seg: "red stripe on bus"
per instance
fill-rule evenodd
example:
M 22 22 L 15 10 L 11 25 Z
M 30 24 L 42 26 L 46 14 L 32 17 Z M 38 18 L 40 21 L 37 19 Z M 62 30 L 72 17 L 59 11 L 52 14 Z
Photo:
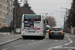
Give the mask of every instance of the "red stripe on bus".
M 40 28 L 37 28 L 37 30 L 40 30 Z
M 40 28 L 32 28 L 35 29 L 40 30 Z

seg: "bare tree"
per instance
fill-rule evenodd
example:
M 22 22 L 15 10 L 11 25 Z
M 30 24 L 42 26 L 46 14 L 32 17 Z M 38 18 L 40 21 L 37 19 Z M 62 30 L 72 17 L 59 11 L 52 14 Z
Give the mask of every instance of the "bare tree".
M 52 26 L 52 27 L 56 26 L 56 22 L 54 17 L 49 16 L 45 18 L 48 20 L 48 25 Z

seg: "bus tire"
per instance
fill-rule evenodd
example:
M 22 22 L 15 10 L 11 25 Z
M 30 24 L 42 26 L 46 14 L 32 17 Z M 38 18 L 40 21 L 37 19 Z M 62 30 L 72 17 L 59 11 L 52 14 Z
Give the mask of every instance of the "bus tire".
M 53 38 L 49 36 L 49 39 L 51 39 Z
M 61 39 L 64 39 L 64 37 L 61 37 Z

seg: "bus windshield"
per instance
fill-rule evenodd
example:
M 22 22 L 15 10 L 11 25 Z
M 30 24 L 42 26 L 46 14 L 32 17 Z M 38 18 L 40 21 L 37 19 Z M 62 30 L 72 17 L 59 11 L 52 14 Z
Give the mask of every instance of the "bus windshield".
M 32 14 L 27 14 L 24 16 L 24 20 L 27 21 L 31 21 L 33 18 L 33 21 L 41 21 L 41 15 L 32 15 L 34 14 L 30 15 Z

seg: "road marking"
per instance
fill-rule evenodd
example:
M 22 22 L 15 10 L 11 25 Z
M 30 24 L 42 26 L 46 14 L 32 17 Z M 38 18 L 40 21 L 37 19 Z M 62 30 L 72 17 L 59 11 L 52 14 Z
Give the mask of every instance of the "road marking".
M 65 45 L 69 45 L 70 43 L 74 43 L 73 42 L 70 38 L 67 39 L 71 42 L 64 44 Z M 63 45 L 63 44 L 55 47 L 54 48 L 62 47 Z M 54 49 L 50 47 L 48 50 Z
M 7 50 L 11 48 L 6 48 L 2 50 Z
M 68 39 L 70 42 L 63 45 L 69 45 L 70 43 L 74 43 L 73 42 L 69 37 Z
M 51 47 L 47 50 L 50 50 L 54 48 L 58 48 L 63 46 L 61 45 L 55 47 Z
M 59 40 L 54 40 L 57 42 Z
M 63 45 L 60 45 L 53 48 L 58 48 L 62 46 Z
M 45 40 L 42 40 L 38 42 L 43 42 Z
M 34 43 L 30 43 L 27 45 L 35 44 L 38 42 L 32 42 Z
M 71 43 L 65 43 L 67 44 L 63 44 L 65 45 L 69 45 Z
M 35 40 L 30 40 L 33 41 Z
M 46 39 L 42 39 L 44 40 L 42 40 L 37 42 L 42 42 Z
M 69 49 L 67 50 L 71 50 L 73 49 Z
M 15 46 L 15 48 L 25 46 L 25 44 L 21 45 Z

